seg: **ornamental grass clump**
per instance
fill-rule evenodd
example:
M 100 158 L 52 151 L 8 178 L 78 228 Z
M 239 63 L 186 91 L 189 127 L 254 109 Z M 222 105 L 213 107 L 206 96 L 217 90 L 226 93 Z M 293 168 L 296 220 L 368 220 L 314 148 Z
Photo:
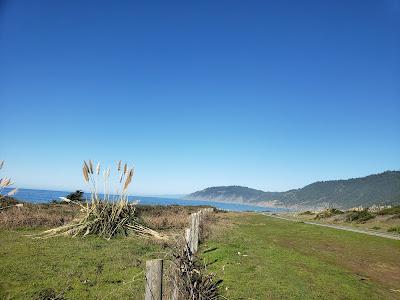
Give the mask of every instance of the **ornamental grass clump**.
M 10 178 L 4 177 L 2 178 L 0 178 L 0 200 L 5 197 L 10 197 L 14 195 L 18 190 L 19 189 L 15 188 L 10 191 L 4 195 L 3 194 L 3 190 L 7 188 L 10 188 L 13 184 L 13 183 Z M 4 160 L 1 160 L 0 163 L 0 170 L 3 168 L 4 164 Z
M 62 197 L 62 200 L 79 206 L 82 212 L 81 216 L 69 223 L 65 225 L 45 231 L 36 237 L 51 237 L 63 235 L 80 236 L 94 235 L 109 239 L 118 236 L 126 236 L 132 233 L 142 236 L 160 239 L 166 238 L 159 233 L 143 225 L 137 216 L 136 211 L 136 203 L 129 203 L 128 200 L 127 190 L 132 180 L 134 173 L 133 168 L 128 168 L 127 163 L 122 166 L 120 160 L 117 166 L 117 175 L 118 179 L 116 182 L 117 188 L 114 195 L 110 195 L 110 168 L 104 170 L 102 176 L 100 174 L 100 163 L 94 168 L 92 161 L 90 159 L 88 162 L 84 161 L 82 169 L 84 181 L 89 185 L 91 193 L 90 200 L 85 203 L 78 202 Z M 104 191 L 101 199 L 98 192 L 102 177 Z

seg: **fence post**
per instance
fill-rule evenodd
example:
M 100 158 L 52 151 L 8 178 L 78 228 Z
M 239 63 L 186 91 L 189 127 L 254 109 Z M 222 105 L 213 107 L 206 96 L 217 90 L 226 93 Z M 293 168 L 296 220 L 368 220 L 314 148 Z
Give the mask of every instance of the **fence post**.
M 186 228 L 185 231 L 185 240 L 186 242 L 190 247 L 191 243 L 191 230 L 190 228 Z
M 145 296 L 145 300 L 162 300 L 162 290 L 163 268 L 163 260 L 161 259 L 152 260 L 146 261 L 146 281 Z
M 199 216 L 201 216 L 197 213 L 193 213 L 192 215 L 191 213 L 191 232 L 190 236 L 191 240 L 190 246 L 192 254 L 193 253 L 197 252 L 198 247 L 199 235 Z
M 197 252 L 199 243 L 200 231 L 200 224 L 208 213 L 215 211 L 213 208 L 205 208 L 195 213 L 190 214 L 190 228 L 185 228 L 185 238 L 186 244 L 189 248 L 192 255 Z M 178 277 L 175 277 L 175 285 L 172 289 L 171 300 L 176 300 L 180 297 L 178 285 L 177 286 Z

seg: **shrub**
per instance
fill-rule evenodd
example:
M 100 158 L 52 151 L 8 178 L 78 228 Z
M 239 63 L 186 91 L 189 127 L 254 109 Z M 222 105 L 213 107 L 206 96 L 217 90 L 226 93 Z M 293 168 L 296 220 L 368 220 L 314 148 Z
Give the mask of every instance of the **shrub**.
M 347 221 L 352 222 L 354 221 L 358 223 L 362 223 L 368 220 L 375 218 L 375 215 L 371 214 L 368 210 L 364 210 L 360 211 L 354 211 L 348 214 L 346 218 Z
M 73 201 L 80 202 L 84 201 L 83 197 L 84 193 L 84 192 L 80 190 L 76 190 L 75 192 L 69 194 L 64 198 L 66 198 Z
M 329 208 L 317 214 L 314 219 L 319 219 L 328 218 L 336 215 L 343 214 L 344 212 L 340 210 L 333 208 Z
M 398 206 L 396 206 L 389 208 L 384 209 L 376 213 L 379 215 L 391 215 L 400 214 L 400 205 Z
M 388 229 L 388 232 L 395 232 L 400 233 L 400 226 L 394 226 L 396 227 L 392 227 Z
M 19 201 L 11 197 L 7 196 L 2 196 L 4 197 L 0 197 L 0 208 L 3 208 L 11 206 L 15 206 L 15 205 L 20 203 Z

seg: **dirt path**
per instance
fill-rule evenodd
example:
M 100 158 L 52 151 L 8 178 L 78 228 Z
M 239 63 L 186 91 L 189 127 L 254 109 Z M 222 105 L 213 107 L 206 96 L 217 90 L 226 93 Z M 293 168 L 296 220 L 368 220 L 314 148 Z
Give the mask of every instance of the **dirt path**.
M 386 238 L 397 240 L 400 240 L 400 235 L 398 234 L 387 233 L 383 232 L 379 232 L 366 229 L 354 228 L 346 226 L 335 225 L 331 224 L 324 224 L 315 222 L 307 221 L 302 221 L 302 220 L 283 217 L 280 216 L 267 213 L 261 213 L 266 216 L 284 220 L 296 222 L 302 222 L 306 224 L 315 225 L 325 227 L 348 231 L 360 233 Z

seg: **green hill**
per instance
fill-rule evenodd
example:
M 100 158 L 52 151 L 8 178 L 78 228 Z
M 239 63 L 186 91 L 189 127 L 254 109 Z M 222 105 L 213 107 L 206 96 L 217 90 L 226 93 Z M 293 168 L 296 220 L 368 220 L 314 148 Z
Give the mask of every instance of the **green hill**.
M 359 178 L 355 178 L 344 180 L 339 180 L 315 182 L 300 189 L 296 189 L 283 192 L 267 192 L 240 186 L 228 186 L 212 187 L 190 194 L 184 198 L 188 199 L 218 201 L 248 203 L 263 205 L 298 207 L 324 207 L 329 205 L 343 208 L 347 208 L 361 205 L 368 206 L 375 204 L 400 204 L 400 171 L 387 171 L 382 173 Z

